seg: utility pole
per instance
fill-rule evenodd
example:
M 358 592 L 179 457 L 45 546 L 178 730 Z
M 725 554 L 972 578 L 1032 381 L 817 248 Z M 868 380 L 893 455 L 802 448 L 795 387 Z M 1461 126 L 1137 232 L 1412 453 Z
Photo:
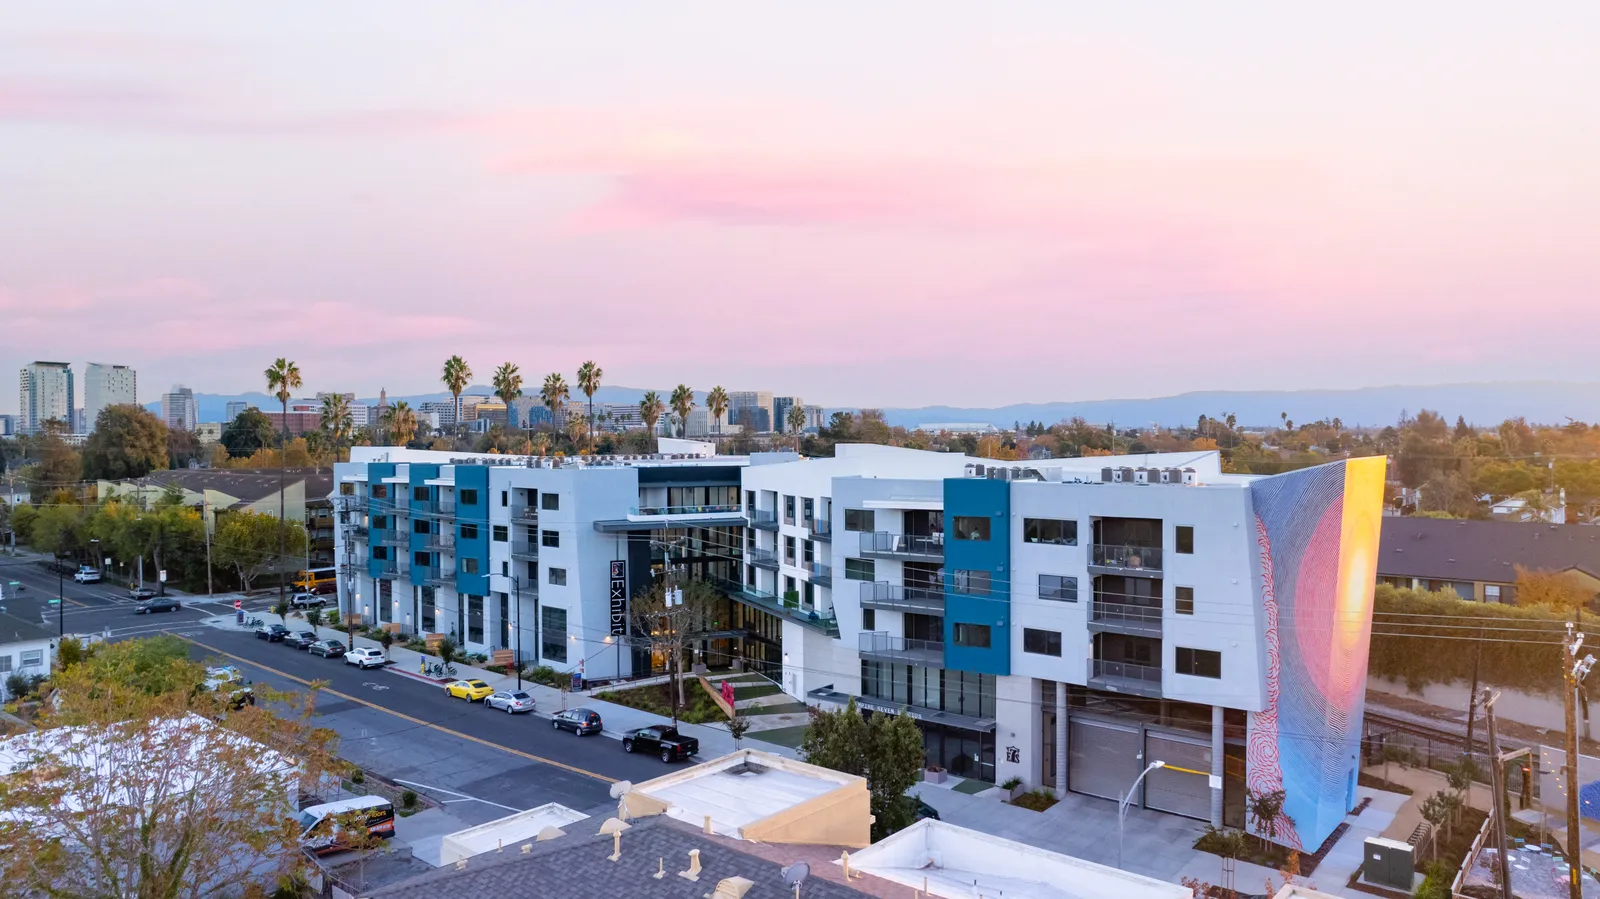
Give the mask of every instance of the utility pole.
M 208 595 L 214 595 L 212 576 L 212 553 L 211 549 L 212 539 L 211 529 L 212 525 L 212 520 L 210 515 L 208 498 L 203 494 L 202 501 L 202 520 L 206 543 L 207 579 Z
M 1577 688 L 1596 660 L 1592 654 L 1579 658 L 1585 634 L 1576 631 L 1573 623 L 1568 623 L 1567 655 L 1563 669 L 1566 736 L 1566 760 L 1565 773 L 1567 808 L 1567 853 L 1571 864 L 1569 876 L 1569 899 L 1582 899 L 1581 835 L 1580 831 L 1578 766 L 1579 754 L 1577 723 Z
M 1505 799 L 1503 792 L 1505 785 L 1503 760 L 1500 756 L 1493 704 L 1499 695 L 1485 689 L 1481 698 L 1488 729 L 1489 750 L 1491 762 L 1491 811 L 1497 847 L 1497 870 L 1503 899 L 1513 899 L 1509 876 L 1507 828 L 1505 817 Z

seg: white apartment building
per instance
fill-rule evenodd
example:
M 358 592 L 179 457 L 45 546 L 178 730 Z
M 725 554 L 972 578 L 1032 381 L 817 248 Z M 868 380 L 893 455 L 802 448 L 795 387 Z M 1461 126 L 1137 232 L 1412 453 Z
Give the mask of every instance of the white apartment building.
M 884 447 L 838 446 L 836 458 L 748 466 L 741 477 L 749 519 L 736 598 L 784 617 L 778 681 L 787 693 L 808 703 L 912 714 L 923 730 L 928 763 L 955 775 L 1119 798 L 1138 781 L 1148 760 L 1165 763 L 1145 776 L 1136 799 L 1147 807 L 1243 828 L 1245 788 L 1287 790 L 1288 838 L 1314 850 L 1348 811 L 1354 790 L 1383 479 L 1381 458 L 1352 460 L 1267 478 L 1222 474 L 1217 452 L 1003 463 Z
M 162 402 L 163 419 L 170 430 L 194 431 L 199 425 L 196 402 L 192 390 L 180 384 L 175 384 L 170 392 L 163 395 Z
M 726 412 L 719 418 L 714 419 L 709 409 L 701 408 L 693 408 L 688 413 L 685 430 L 685 436 L 691 439 L 696 439 L 715 436 L 722 436 L 740 433 L 743 429 L 739 426 L 730 423 L 732 413 Z M 665 418 L 658 425 L 658 431 L 671 427 L 672 423 Z
M 425 417 L 435 430 L 453 428 L 456 422 L 456 408 L 453 401 L 429 401 L 421 403 L 416 407 L 419 421 Z
M 70 432 L 76 425 L 74 376 L 69 363 L 37 361 L 24 366 L 20 371 L 19 412 L 16 431 L 21 434 L 33 434 L 39 431 L 44 422 L 54 419 L 64 422 Z
M 92 431 L 100 413 L 104 408 L 114 405 L 137 405 L 137 375 L 135 370 L 128 366 L 97 363 L 90 363 L 86 366 L 83 413 L 86 431 Z

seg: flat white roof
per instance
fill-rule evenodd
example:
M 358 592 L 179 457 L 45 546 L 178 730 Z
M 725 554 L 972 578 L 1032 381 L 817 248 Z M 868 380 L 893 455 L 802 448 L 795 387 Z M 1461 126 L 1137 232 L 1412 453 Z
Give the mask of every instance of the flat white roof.
M 589 816 L 559 804 L 552 802 L 467 829 L 446 835 L 441 842 L 441 865 L 449 865 L 461 859 L 532 841 L 547 827 L 564 828 Z
M 787 771 L 767 768 L 716 771 L 705 776 L 655 788 L 641 790 L 644 794 L 668 802 L 673 806 L 667 815 L 698 825 L 710 814 L 714 824 L 739 828 L 830 792 L 840 785 Z

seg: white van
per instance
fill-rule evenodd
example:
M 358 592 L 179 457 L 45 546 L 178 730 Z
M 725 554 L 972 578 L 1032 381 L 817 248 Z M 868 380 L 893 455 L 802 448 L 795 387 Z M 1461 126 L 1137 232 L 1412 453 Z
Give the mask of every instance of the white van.
M 352 812 L 363 812 L 367 830 L 373 836 L 388 838 L 393 836 L 396 816 L 392 803 L 380 796 L 365 796 L 308 807 L 299 813 L 298 820 L 302 829 L 301 845 L 319 855 L 348 849 L 352 841 L 337 819 Z

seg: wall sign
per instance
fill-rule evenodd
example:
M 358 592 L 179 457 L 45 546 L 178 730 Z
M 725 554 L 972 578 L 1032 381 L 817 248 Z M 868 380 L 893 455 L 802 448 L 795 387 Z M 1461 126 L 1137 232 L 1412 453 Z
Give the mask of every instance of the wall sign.
M 612 560 L 610 564 L 609 596 L 610 600 L 610 633 L 614 635 L 625 635 L 627 631 L 627 562 L 623 560 Z

